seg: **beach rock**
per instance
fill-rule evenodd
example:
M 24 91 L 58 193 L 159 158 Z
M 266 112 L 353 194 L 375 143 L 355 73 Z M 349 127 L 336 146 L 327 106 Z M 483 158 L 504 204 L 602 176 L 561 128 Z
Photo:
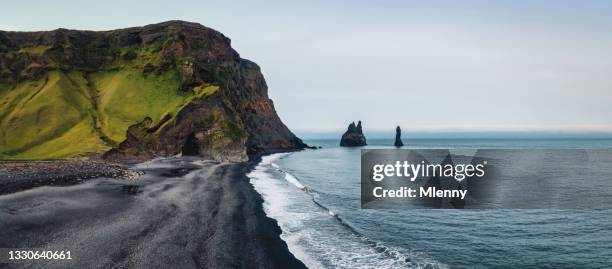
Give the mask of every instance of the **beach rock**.
M 106 162 L 99 160 L 89 160 L 71 159 L 69 160 L 29 161 L 6 161 L 0 162 L 0 195 L 13 193 L 37 187 L 49 185 L 60 186 L 65 186 L 77 184 L 89 179 L 102 177 L 119 179 L 124 180 L 134 180 L 144 174 L 144 171 L 132 170 L 122 164 Z
M 396 129 L 396 133 L 394 145 L 396 147 L 402 147 L 404 145 L 401 139 L 401 130 L 400 126 L 397 126 Z
M 364 137 L 360 120 L 356 126 L 354 122 L 353 122 L 349 125 L 347 131 L 343 134 L 341 139 L 340 146 L 346 147 L 350 147 L 363 146 L 367 145 L 365 135 Z

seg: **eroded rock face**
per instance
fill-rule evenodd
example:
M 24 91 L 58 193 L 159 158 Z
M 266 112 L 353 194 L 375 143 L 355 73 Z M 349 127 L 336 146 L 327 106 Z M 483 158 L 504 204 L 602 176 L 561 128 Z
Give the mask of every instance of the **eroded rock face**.
M 364 137 L 360 120 L 356 126 L 354 122 L 353 122 L 349 125 L 347 131 L 343 134 L 341 139 L 340 146 L 346 147 L 350 147 L 363 146 L 367 145 L 365 135 Z
M 244 161 L 250 155 L 274 151 L 301 149 L 307 146 L 287 128 L 279 118 L 267 93 L 267 85 L 258 65 L 241 57 L 231 46 L 229 38 L 214 30 L 196 23 L 177 21 L 161 23 L 139 27 L 100 32 L 59 29 L 47 32 L 0 32 L 0 79 L 6 84 L 16 84 L 25 81 L 39 79 L 47 72 L 54 70 L 65 72 L 75 71 L 84 74 L 121 70 L 123 65 L 142 66 L 142 75 L 151 76 L 177 71 L 180 80 L 176 87 L 177 91 L 191 93 L 206 87 L 215 86 L 218 90 L 194 98 L 175 113 L 165 115 L 158 123 L 147 117 L 128 128 L 126 139 L 118 145 L 108 144 L 114 148 L 104 154 L 105 158 L 120 160 L 129 159 L 139 160 L 181 154 L 194 154 L 221 161 Z M 13 52 L 25 48 L 37 51 L 30 53 L 19 53 Z
M 395 147 L 402 147 L 404 145 L 401 139 L 401 130 L 400 126 L 397 126 L 396 129 L 396 134 L 394 144 Z
M 134 159 L 143 160 L 163 156 L 173 156 L 179 154 L 201 156 L 205 158 L 221 161 L 244 161 L 248 159 L 248 151 L 246 146 L 248 137 L 247 132 L 240 117 L 234 109 L 223 105 L 223 97 L 219 95 L 214 95 L 209 98 L 196 101 L 189 104 L 179 112 L 177 116 L 164 123 L 160 123 L 163 127 L 153 126 L 151 121 L 148 117 L 140 123 L 132 126 L 127 130 L 127 139 L 117 147 L 106 153 L 104 157 L 110 159 Z M 269 135 L 280 140 L 275 133 Z M 293 149 L 289 147 L 284 149 Z M 251 152 L 255 154 L 260 152 Z
M 183 88 L 208 83 L 219 85 L 222 90 L 206 99 L 196 100 L 181 110 L 172 122 L 155 133 L 152 144 L 144 147 L 130 144 L 148 144 L 147 136 L 134 139 L 132 143 L 126 140 L 126 145 L 122 145 L 108 153 L 107 157 L 131 158 L 143 155 L 148 159 L 154 155 L 174 155 L 192 147 L 186 154 L 195 154 L 220 161 L 242 161 L 247 159 L 248 155 L 264 153 L 268 151 L 300 149 L 307 146 L 289 130 L 279 118 L 267 93 L 267 85 L 258 65 L 242 58 L 231 48 L 229 39 L 217 32 L 199 25 L 179 23 L 178 27 L 184 35 L 185 42 L 178 44 L 174 53 L 181 55 L 189 55 L 195 60 L 183 66 Z M 193 43 L 205 42 L 211 49 L 193 49 Z M 161 29 L 146 29 L 151 26 L 144 27 L 141 33 L 149 33 L 163 30 L 163 24 Z M 143 149 L 133 153 L 129 153 L 135 149 Z M 197 149 L 192 148 L 197 145 Z

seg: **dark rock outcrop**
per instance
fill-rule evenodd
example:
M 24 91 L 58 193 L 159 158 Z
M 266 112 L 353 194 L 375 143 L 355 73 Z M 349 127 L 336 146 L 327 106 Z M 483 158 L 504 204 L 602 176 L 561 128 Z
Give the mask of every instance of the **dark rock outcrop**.
M 174 71 L 180 79 L 176 86 L 177 91 L 194 92 L 198 89 L 210 86 L 219 87 L 218 91 L 194 98 L 177 112 L 167 116 L 160 122 L 155 122 L 150 118 L 145 118 L 128 128 L 126 139 L 117 146 L 104 154 L 104 158 L 116 160 L 140 160 L 180 154 L 196 155 L 222 161 L 242 161 L 253 155 L 269 152 L 301 149 L 307 146 L 289 130 L 276 114 L 273 103 L 268 96 L 266 83 L 258 65 L 242 58 L 231 46 L 229 38 L 214 30 L 196 23 L 180 21 L 170 21 L 139 27 L 107 31 L 82 31 L 62 29 L 45 32 L 0 32 L 0 82 L 11 85 L 42 78 L 48 72 L 53 71 L 89 74 L 122 70 L 123 65 L 142 66 L 142 73 L 147 76 L 153 76 Z M 21 53 L 25 48 L 35 52 Z M 143 94 L 156 94 L 143 91 Z
M 404 146 L 404 142 L 402 142 L 402 130 L 398 125 L 395 129 L 395 142 L 393 142 L 393 145 L 399 148 L 400 147 Z
M 401 130 L 400 126 L 397 126 L 396 129 L 396 133 L 394 145 L 396 147 L 402 147 L 404 145 L 401 139 Z
M 365 135 L 364 137 L 360 120 L 356 126 L 354 122 L 353 122 L 348 126 L 348 130 L 343 134 L 341 139 L 340 146 L 347 147 L 363 146 L 367 145 Z

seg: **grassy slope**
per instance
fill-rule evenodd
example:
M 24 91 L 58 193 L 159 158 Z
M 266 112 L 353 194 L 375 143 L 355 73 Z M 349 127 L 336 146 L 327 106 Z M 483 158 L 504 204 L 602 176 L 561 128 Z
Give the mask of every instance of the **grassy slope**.
M 155 123 L 168 113 L 173 114 L 183 103 L 190 94 L 178 91 L 179 75 L 176 71 L 169 71 L 160 75 L 150 75 L 145 78 L 140 70 L 128 68 L 117 72 L 108 72 L 92 74 L 90 78 L 99 95 L 99 107 L 102 132 L 108 136 L 112 141 L 118 143 L 124 140 L 127 128 L 131 125 L 142 120 L 147 116 L 151 117 Z
M 30 81 L 21 83 L 13 89 L 0 84 L 0 159 L 45 159 L 70 157 L 90 152 L 102 152 L 109 149 L 112 145 L 123 141 L 128 127 L 148 116 L 156 123 L 166 114 L 173 115 L 188 102 L 197 96 L 210 95 L 218 90 L 217 86 L 198 87 L 192 92 L 182 92 L 178 90 L 179 82 L 179 73 L 173 70 L 158 75 L 152 74 L 143 77 L 141 69 L 126 67 L 117 71 L 103 72 L 86 75 L 78 72 L 64 73 L 60 71 L 50 72 L 45 78 L 34 82 Z
M 36 46 L 24 47 L 22 48 L 17 52 L 22 53 L 27 53 L 37 55 L 43 54 L 46 51 L 52 47 L 50 46 L 40 45 L 42 46 Z

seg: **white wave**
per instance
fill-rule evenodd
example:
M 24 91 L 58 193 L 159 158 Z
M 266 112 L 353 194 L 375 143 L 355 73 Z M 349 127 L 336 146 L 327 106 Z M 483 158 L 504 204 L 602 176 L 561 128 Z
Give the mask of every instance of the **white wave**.
M 284 157 L 288 155 L 290 153 L 276 153 L 278 154 L 274 154 L 263 156 L 258 166 L 263 166 L 272 165 L 273 162 Z
M 302 190 L 306 189 L 305 188 L 305 186 L 299 182 L 299 180 L 294 176 L 286 172 L 285 173 L 285 179 L 292 184 L 298 188 Z
M 276 219 L 282 231 L 281 237 L 287 244 L 291 252 L 309 268 L 445 268 L 434 261 L 428 261 L 421 259 L 414 259 L 419 255 L 405 254 L 406 250 L 386 247 L 379 243 L 374 243 L 363 236 L 355 233 L 342 225 L 340 217 L 333 211 L 322 208 L 314 202 L 312 194 L 308 192 L 308 188 L 294 176 L 284 171 L 273 162 L 288 155 L 284 153 L 264 156 L 259 164 L 247 175 L 255 189 L 261 194 L 264 200 L 264 210 L 269 217 Z
M 272 167 L 272 161 L 277 160 L 286 155 L 284 152 L 263 157 L 260 163 L 247 175 L 255 189 L 261 194 L 264 200 L 264 210 L 269 217 L 276 219 L 283 232 L 281 237 L 287 244 L 290 251 L 309 268 L 321 268 L 323 267 L 300 246 L 297 242 L 299 239 L 299 234 L 291 232 L 298 230 L 301 225 L 300 220 L 306 217 L 303 213 L 296 212 L 288 209 L 293 198 L 290 189 L 285 186 L 282 186 L 283 182 L 276 179 L 269 172 Z

